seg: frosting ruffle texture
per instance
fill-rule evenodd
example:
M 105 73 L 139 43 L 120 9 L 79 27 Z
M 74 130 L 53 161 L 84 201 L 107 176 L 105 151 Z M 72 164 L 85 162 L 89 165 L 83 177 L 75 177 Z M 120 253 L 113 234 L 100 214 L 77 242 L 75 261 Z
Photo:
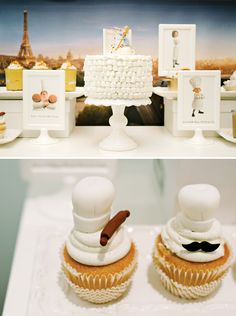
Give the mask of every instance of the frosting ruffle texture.
M 136 55 L 95 55 L 93 56 L 87 56 L 84 64 L 85 78 L 85 95 L 92 99 L 122 99 L 126 100 L 147 99 L 152 95 L 152 61 L 150 56 Z
M 163 241 L 165 245 L 171 252 L 176 254 L 179 257 L 188 261 L 197 262 L 209 262 L 217 259 L 224 256 L 224 241 L 221 236 L 221 226 L 219 222 L 215 219 L 210 220 L 202 222 L 191 221 L 184 214 L 180 213 L 175 217 L 171 219 L 163 229 L 161 235 Z M 185 244 L 189 244 L 196 241 L 199 242 L 206 241 L 212 244 L 220 243 L 220 245 L 215 251 L 211 252 L 204 252 L 200 250 L 192 252 L 185 249 L 182 245 Z M 196 231 L 193 230 L 197 227 Z
M 131 242 L 130 238 L 124 228 L 121 226 L 108 242 L 108 244 L 104 247 L 100 245 L 100 238 L 101 230 L 93 233 L 84 233 L 77 231 L 72 231 L 72 232 L 66 242 L 66 246 L 69 253 L 72 258 L 77 261 L 83 264 L 95 266 L 101 266 L 110 264 L 119 260 L 125 256 L 129 251 L 131 246 Z

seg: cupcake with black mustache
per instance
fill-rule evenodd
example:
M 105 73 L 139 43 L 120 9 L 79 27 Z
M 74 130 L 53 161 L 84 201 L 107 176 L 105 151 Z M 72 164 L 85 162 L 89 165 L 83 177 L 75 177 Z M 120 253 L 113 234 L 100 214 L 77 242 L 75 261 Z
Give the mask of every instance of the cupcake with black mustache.
M 157 236 L 154 248 L 153 257 L 153 262 L 156 269 L 160 275 L 163 284 L 171 293 L 182 298 L 195 299 L 208 295 L 218 287 L 229 268 L 232 256 L 230 246 L 222 236 L 221 225 L 219 221 L 213 217 L 214 211 L 218 208 L 220 200 L 220 194 L 216 187 L 206 184 L 187 185 L 181 189 L 178 196 L 181 212 L 175 217 L 171 219 L 164 227 L 160 235 Z

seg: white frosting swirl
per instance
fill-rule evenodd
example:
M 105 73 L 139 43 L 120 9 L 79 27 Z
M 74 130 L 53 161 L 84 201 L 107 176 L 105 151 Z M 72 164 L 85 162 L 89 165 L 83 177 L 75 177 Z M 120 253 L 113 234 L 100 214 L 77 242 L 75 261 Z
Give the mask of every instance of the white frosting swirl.
M 224 84 L 227 88 L 228 85 L 229 87 L 234 86 L 236 86 L 236 71 L 234 71 L 230 78 L 230 80 L 225 81 Z
M 61 65 L 60 69 L 64 70 L 68 69 L 72 70 L 76 70 L 76 67 L 69 62 L 65 62 Z
M 0 124 L 6 123 L 5 122 L 5 114 L 4 114 L 0 116 Z
M 36 63 L 33 67 L 32 69 L 37 70 L 45 70 L 49 69 L 49 68 L 45 62 L 41 61 L 40 62 L 36 62 Z
M 112 237 L 108 242 L 106 246 L 100 246 L 100 238 L 101 230 L 94 233 L 84 233 L 77 231 L 72 231 L 66 242 L 66 246 L 69 253 L 72 258 L 77 261 L 83 264 L 97 266 L 101 266 L 105 265 L 110 264 L 119 260 L 125 256 L 129 251 L 131 246 L 131 242 L 130 238 L 124 228 L 120 227 L 119 229 Z
M 175 217 L 169 220 L 167 224 L 162 230 L 161 235 L 163 242 L 168 249 L 179 257 L 188 261 L 197 262 L 209 262 L 217 259 L 224 256 L 224 241 L 221 236 L 221 226 L 219 222 L 214 218 L 210 220 L 204 221 L 193 221 L 186 217 L 184 214 L 180 213 Z M 196 241 L 197 242 L 206 241 L 212 244 L 220 243 L 220 245 L 215 251 L 211 252 L 204 252 L 200 250 L 193 252 L 187 250 L 181 245 L 185 244 L 189 244 Z M 197 231 L 191 230 L 191 228 L 197 228 Z
M 21 65 L 20 64 L 18 61 L 14 61 L 10 63 L 10 65 L 6 68 L 14 70 L 20 69 L 23 69 L 23 66 Z

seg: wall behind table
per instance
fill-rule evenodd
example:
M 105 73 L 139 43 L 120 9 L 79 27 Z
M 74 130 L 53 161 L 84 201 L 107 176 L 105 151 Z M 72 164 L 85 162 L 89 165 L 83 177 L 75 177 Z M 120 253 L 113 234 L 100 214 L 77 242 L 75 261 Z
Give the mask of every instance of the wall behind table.
M 7 287 L 8 280 L 15 244 L 21 212 L 26 191 L 26 185 L 21 179 L 19 173 L 19 160 L 0 160 L 0 173 L 1 177 L 0 186 L 0 251 L 0 316 L 2 313 L 3 304 Z

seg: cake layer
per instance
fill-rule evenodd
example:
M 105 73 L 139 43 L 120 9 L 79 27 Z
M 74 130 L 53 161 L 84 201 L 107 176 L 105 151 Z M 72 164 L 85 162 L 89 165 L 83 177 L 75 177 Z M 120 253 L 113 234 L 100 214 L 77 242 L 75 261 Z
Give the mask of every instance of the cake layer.
M 94 55 L 85 57 L 84 70 L 85 74 L 84 78 L 85 82 L 85 95 L 92 99 L 127 99 L 132 100 L 149 98 L 152 94 L 152 61 L 150 56 L 136 55 Z

